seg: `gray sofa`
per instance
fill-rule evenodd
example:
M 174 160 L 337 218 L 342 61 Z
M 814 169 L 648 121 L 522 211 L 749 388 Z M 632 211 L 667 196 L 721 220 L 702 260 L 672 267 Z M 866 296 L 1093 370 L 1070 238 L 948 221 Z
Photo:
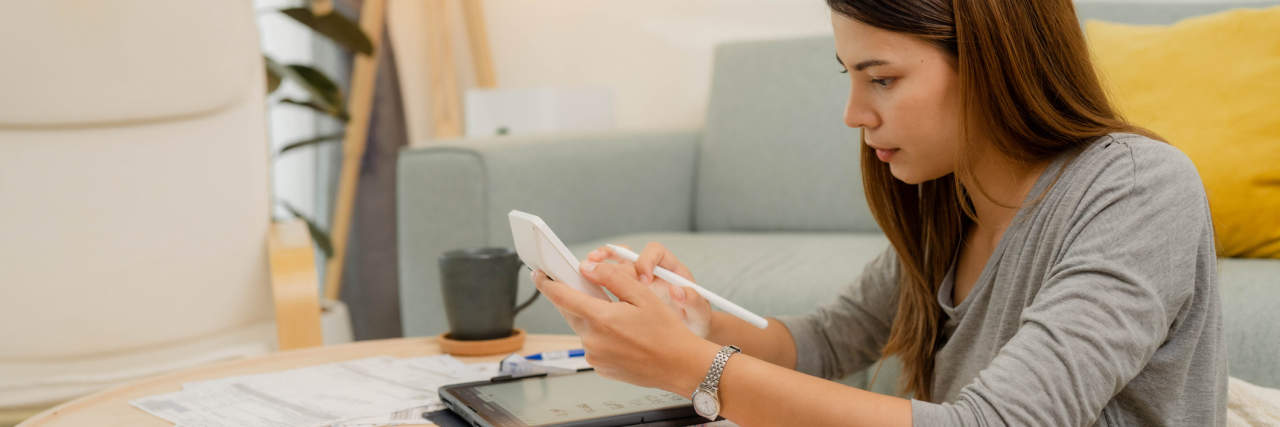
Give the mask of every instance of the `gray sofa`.
M 642 247 L 647 241 L 663 242 L 689 266 L 700 284 L 764 316 L 807 312 L 855 279 L 867 261 L 887 245 L 865 203 L 860 180 L 857 131 L 844 127 L 841 115 L 849 82 L 834 60 L 833 40 L 824 37 L 725 44 L 715 50 L 713 81 L 704 129 L 662 132 L 589 134 L 454 141 L 441 146 L 403 151 L 398 164 L 398 214 L 401 311 L 406 336 L 431 335 L 446 331 L 436 258 L 447 249 L 488 245 L 512 246 L 506 213 L 516 208 L 542 216 L 578 257 L 607 242 Z M 1280 387 L 1280 260 L 1221 259 L 1220 276 L 1232 375 L 1263 386 Z M 1077 5 L 1080 17 L 1153 25 L 1226 8 L 1277 4 L 1273 2 L 1244 4 L 1148 3 L 1084 3 Z M 571 331 L 549 302 L 540 301 L 517 318 L 517 325 L 533 333 L 565 333 Z M 872 390 L 892 392 L 896 365 L 889 363 Z M 865 372 L 846 378 L 845 383 L 866 387 Z M 522 296 L 533 292 L 528 276 L 521 275 Z

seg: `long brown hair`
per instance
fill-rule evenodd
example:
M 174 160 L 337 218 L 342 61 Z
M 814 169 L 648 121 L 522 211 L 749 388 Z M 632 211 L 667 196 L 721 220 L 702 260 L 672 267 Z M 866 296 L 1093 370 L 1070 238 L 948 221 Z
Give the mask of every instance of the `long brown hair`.
M 951 55 L 958 75 L 962 113 L 959 158 L 955 173 L 914 186 L 894 179 L 887 164 L 878 161 L 873 149 L 862 143 L 861 162 L 865 192 L 872 214 L 896 250 L 901 266 L 897 310 L 883 356 L 898 355 L 905 369 L 899 387 L 920 400 L 931 400 L 934 364 L 943 314 L 936 301 L 939 288 L 965 232 L 977 219 L 968 196 L 973 192 L 956 179 L 957 173 L 976 182 L 968 156 L 974 135 L 980 135 L 1001 153 L 1020 163 L 1042 162 L 1063 154 L 1074 155 L 1097 138 L 1113 132 L 1131 132 L 1155 137 L 1149 131 L 1127 124 L 1110 104 L 1094 70 L 1071 0 L 826 0 L 831 10 L 867 25 L 924 39 Z M 975 190 L 987 194 L 980 183 Z

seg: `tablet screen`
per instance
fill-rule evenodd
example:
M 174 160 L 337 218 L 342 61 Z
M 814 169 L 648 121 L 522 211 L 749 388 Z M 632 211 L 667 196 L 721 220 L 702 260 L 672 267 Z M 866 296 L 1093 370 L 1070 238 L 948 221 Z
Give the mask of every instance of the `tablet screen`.
M 506 412 L 485 417 L 492 420 L 514 418 L 529 426 L 555 425 L 584 420 L 616 416 L 626 414 L 647 413 L 670 408 L 691 407 L 691 402 L 682 396 L 659 389 L 645 388 L 603 378 L 591 371 L 577 374 L 532 378 L 522 380 L 480 385 L 468 388 L 465 397 L 483 402 L 484 412 Z

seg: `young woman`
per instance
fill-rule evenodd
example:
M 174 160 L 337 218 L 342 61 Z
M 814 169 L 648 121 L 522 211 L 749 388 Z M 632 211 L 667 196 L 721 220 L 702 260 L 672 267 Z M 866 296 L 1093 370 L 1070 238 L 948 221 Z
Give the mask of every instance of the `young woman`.
M 695 293 L 652 278 L 657 265 L 692 279 L 692 273 L 659 243 L 648 244 L 636 263 L 620 262 L 604 248 L 593 252 L 580 270 L 588 279 L 611 290 L 621 301 L 596 301 L 534 271 L 535 280 L 582 338 L 589 360 L 603 376 L 692 396 L 701 414 L 718 413 L 740 425 L 1221 425 L 1225 423 L 1226 367 L 1212 225 L 1203 186 L 1191 162 L 1180 151 L 1122 120 L 1109 104 L 1095 74 L 1070 0 L 830 0 L 838 61 L 852 78 L 844 122 L 861 130 L 862 171 L 868 203 L 892 246 L 868 264 L 855 284 L 812 314 L 771 319 L 765 331 L 712 309 Z M 913 400 L 872 393 L 815 377 L 840 378 L 893 354 L 904 362 L 902 387 Z

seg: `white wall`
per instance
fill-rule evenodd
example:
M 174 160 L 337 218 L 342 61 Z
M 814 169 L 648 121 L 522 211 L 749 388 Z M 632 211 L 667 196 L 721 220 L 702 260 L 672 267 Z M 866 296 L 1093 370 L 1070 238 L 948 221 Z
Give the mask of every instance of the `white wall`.
M 572 86 L 604 86 L 614 88 L 616 120 L 621 129 L 684 128 L 701 126 L 709 88 L 712 48 L 723 41 L 831 34 L 828 10 L 822 0 L 601 0 L 513 1 L 485 1 L 488 26 L 499 87 Z
M 499 88 L 514 88 L 559 86 L 604 86 L 614 89 L 616 121 L 621 129 L 691 128 L 702 124 L 709 88 L 713 45 L 726 41 L 831 34 L 828 8 L 823 0 L 490 0 L 483 2 Z M 451 7 L 455 54 L 460 72 L 460 84 L 465 88 L 475 85 L 458 6 L 454 2 Z M 407 104 L 408 120 L 422 126 L 427 110 L 417 110 Z M 418 82 L 401 83 L 405 91 L 424 90 L 419 96 L 425 97 L 425 77 L 418 76 Z M 1139 2 L 1177 1 L 1194 2 L 1218 2 L 1222 0 L 1128 0 Z M 406 93 L 407 103 L 412 103 L 413 94 Z M 408 4 L 418 0 L 391 0 Z M 401 75 L 402 80 L 416 78 L 412 75 Z M 407 57 L 397 48 L 398 59 Z M 1108 0 L 1085 0 L 1081 2 L 1100 2 Z
M 483 3 L 498 88 L 579 87 L 610 87 L 615 100 L 614 117 L 619 129 L 661 129 L 698 127 L 702 123 L 709 86 L 713 45 L 728 40 L 760 39 L 831 34 L 828 11 L 822 0 L 488 0 Z M 428 9 L 417 0 L 390 0 L 388 5 L 392 42 L 395 46 L 411 136 L 429 134 L 430 105 L 426 81 L 425 35 L 420 31 Z M 466 40 L 460 5 L 454 0 L 450 0 L 447 8 L 460 87 L 475 87 L 474 69 Z

